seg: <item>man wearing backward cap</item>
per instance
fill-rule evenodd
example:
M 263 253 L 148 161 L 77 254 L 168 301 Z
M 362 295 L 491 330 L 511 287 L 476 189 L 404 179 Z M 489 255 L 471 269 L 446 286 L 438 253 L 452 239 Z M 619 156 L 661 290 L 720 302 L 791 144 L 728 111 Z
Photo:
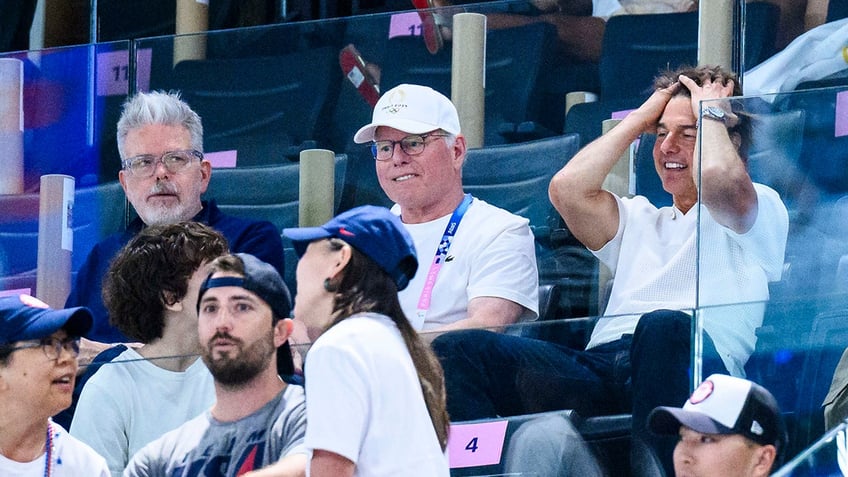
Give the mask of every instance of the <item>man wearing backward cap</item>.
M 287 341 L 292 331 L 290 294 L 278 272 L 270 265 L 248 254 L 222 256 L 211 263 L 211 273 L 200 288 L 198 302 L 198 333 L 202 349 L 201 357 L 213 376 L 215 383 L 216 401 L 210 410 L 145 446 L 131 459 L 124 476 L 219 475 L 233 477 L 249 472 L 253 475 L 299 476 L 304 475 L 307 458 L 303 443 L 306 427 L 306 414 L 303 387 L 287 384 L 278 376 L 276 348 L 281 348 L 281 355 L 291 357 Z

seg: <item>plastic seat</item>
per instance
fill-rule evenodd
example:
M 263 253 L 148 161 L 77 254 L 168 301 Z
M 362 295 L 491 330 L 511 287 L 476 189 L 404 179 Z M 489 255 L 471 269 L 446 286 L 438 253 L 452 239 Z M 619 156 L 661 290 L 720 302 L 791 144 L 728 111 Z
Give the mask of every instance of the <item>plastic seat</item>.
M 176 2 L 172 0 L 98 0 L 97 5 L 98 42 L 105 42 L 175 34 Z M 231 0 L 219 0 L 206 3 L 209 7 L 209 30 L 238 27 L 242 25 L 243 3 Z M 279 17 L 276 2 L 267 0 L 260 10 L 254 6 L 253 15 L 257 11 L 264 10 L 265 15 L 262 19 L 264 23 L 270 23 Z M 258 5 L 255 1 L 250 3 Z
M 536 241 L 536 253 L 541 283 L 556 283 L 560 285 L 561 297 L 557 317 L 586 316 L 588 305 L 584 305 L 591 289 L 591 276 L 595 261 L 589 252 L 570 235 L 558 213 L 552 206 L 548 197 L 548 187 L 552 178 L 573 156 L 579 148 L 579 136 L 572 134 L 566 134 L 544 139 L 520 143 L 500 145 L 468 150 L 463 172 L 464 190 L 485 201 L 528 219 Z
M 203 199 L 214 199 L 222 212 L 233 216 L 257 220 L 266 220 L 275 225 L 280 232 L 287 227 L 297 227 L 299 218 L 299 185 L 300 163 L 288 161 L 277 165 L 229 168 L 222 168 L 213 170 L 208 188 Z M 338 154 L 335 159 L 334 210 L 338 211 L 346 175 L 347 156 Z M 289 240 L 283 236 L 286 271 L 284 279 L 294 295 L 295 288 L 295 272 L 298 258 Z
M 282 163 L 287 158 L 296 159 L 301 150 L 326 146 L 325 128 L 318 121 L 328 116 L 337 95 L 341 79 L 337 69 L 337 51 L 329 46 L 277 56 L 196 60 L 185 60 L 177 64 L 169 76 L 152 87 L 181 90 L 184 99 L 204 120 L 204 147 L 206 151 L 238 150 L 239 165 L 265 165 Z
M 487 31 L 486 43 L 485 130 L 484 144 L 488 146 L 544 137 L 554 134 L 540 114 L 542 95 L 537 85 L 540 74 L 548 63 L 555 35 L 553 25 L 538 23 L 520 27 Z M 420 37 L 397 37 L 388 40 L 384 59 L 381 63 L 382 71 L 380 83 L 381 92 L 403 83 L 413 83 L 429 86 L 451 98 L 451 48 L 444 48 L 435 55 L 429 54 Z M 519 124 L 526 122 L 522 130 L 518 129 Z

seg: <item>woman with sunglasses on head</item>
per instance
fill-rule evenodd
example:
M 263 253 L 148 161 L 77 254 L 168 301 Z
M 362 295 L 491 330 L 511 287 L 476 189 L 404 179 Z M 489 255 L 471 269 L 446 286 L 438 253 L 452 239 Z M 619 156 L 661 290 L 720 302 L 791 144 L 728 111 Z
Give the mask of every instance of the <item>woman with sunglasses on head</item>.
M 415 331 L 400 307 L 397 292 L 406 286 L 418 267 L 413 242 L 396 216 L 383 207 L 364 206 L 349 210 L 319 227 L 283 230 L 301 257 L 297 269 L 297 295 L 295 299 L 294 317 L 305 325 L 313 344 L 306 357 L 305 370 L 307 409 L 306 447 L 311 451 L 309 468 L 311 477 L 384 476 L 449 476 L 449 469 L 445 453 L 449 420 L 447 414 L 443 373 L 436 357 Z
M 0 299 L 0 475 L 7 477 L 34 477 L 39 476 L 62 477 L 82 476 L 109 477 L 109 472 L 104 458 L 68 434 L 64 428 L 52 422 L 51 417 L 71 405 L 72 392 L 78 368 L 79 337 L 90 329 L 92 322 L 91 314 L 86 308 L 52 309 L 42 302 L 28 295 L 17 295 Z

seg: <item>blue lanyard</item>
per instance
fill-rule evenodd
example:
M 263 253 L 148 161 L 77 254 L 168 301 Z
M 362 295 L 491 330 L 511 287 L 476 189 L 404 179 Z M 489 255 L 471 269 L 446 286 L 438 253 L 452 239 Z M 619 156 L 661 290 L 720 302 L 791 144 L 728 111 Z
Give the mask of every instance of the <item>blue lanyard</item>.
M 471 194 L 465 194 L 463 200 L 454 211 L 447 225 L 436 251 L 425 281 L 418 303 L 417 310 L 418 317 L 423 321 L 430 307 L 432 291 L 444 260 L 447 255 L 453 239 L 458 229 L 460 223 L 473 199 Z

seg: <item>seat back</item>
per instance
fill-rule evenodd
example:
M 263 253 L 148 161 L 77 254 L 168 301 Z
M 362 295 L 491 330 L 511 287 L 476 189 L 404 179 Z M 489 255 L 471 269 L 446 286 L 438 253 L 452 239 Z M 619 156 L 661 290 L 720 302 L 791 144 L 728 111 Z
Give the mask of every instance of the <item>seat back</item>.
M 551 179 L 573 156 L 579 148 L 579 137 L 574 134 L 566 134 L 544 139 L 520 143 L 500 145 L 468 150 L 463 172 L 463 183 L 465 191 L 487 202 L 528 219 L 536 240 L 536 255 L 541 283 L 558 283 L 561 292 L 559 307 L 554 314 L 559 318 L 573 315 L 585 316 L 591 306 L 586 302 L 591 293 L 593 272 L 596 261 L 581 243 L 576 241 L 566 229 L 561 217 L 553 207 L 548 196 L 548 189 Z
M 209 151 L 238 150 L 239 164 L 248 166 L 282 163 L 287 158 L 296 159 L 301 150 L 327 146 L 323 125 L 319 127 L 319 120 L 329 113 L 338 93 L 340 78 L 337 69 L 337 51 L 329 46 L 277 56 L 188 60 L 179 62 L 168 77 L 154 87 L 181 90 L 184 99 L 204 120 L 204 150 Z
M 34 193 L 15 195 L 0 195 L 0 278 L 0 289 L 23 288 L 35 289 L 38 249 L 39 194 Z M 126 223 L 126 199 L 122 188 L 116 180 L 115 181 L 75 190 L 71 227 L 73 235 L 73 248 L 71 268 L 73 274 L 79 269 L 93 246 L 106 237 L 123 229 Z
M 256 220 L 268 220 L 281 232 L 285 227 L 297 227 L 299 223 L 299 185 L 300 163 L 288 161 L 275 165 L 214 169 L 204 199 L 214 199 L 220 210 L 229 215 Z M 283 240 L 286 268 L 284 279 L 292 292 L 296 291 L 295 271 L 298 258 L 290 242 L 284 236 Z M 338 154 L 335 159 L 334 198 L 334 210 L 338 211 L 346 174 L 347 156 Z
M 579 137 L 573 133 L 549 138 L 521 143 L 500 145 L 468 150 L 462 173 L 464 189 L 476 197 L 528 219 L 534 229 L 551 226 L 551 222 L 558 223 L 559 216 L 551 204 L 547 192 L 548 186 L 555 173 L 560 170 L 577 151 L 579 146 Z
M 523 122 L 539 123 L 542 127 L 547 123 L 540 115 L 542 92 L 537 86 L 540 73 L 547 65 L 555 36 L 555 31 L 551 24 L 537 23 L 526 26 L 488 31 L 486 39 L 485 106 L 485 131 L 484 144 L 488 146 L 512 142 L 509 137 L 516 134 L 517 126 Z M 451 48 L 443 48 L 436 56 L 429 53 L 420 37 L 397 37 L 388 40 L 381 75 L 381 90 L 386 91 L 401 83 L 413 83 L 429 86 L 451 98 Z
M 626 15 L 612 16 L 606 23 L 599 66 L 601 99 L 605 101 L 616 98 L 642 98 L 647 96 L 658 72 L 684 65 L 695 65 L 697 61 L 698 35 L 698 12 Z
M 266 220 L 274 224 L 281 232 L 284 227 L 298 227 L 299 187 L 300 163 L 287 161 L 282 163 L 273 165 L 214 169 L 207 190 L 203 196 L 204 199 L 215 199 L 220 210 L 229 215 L 257 220 Z M 347 157 L 343 155 L 336 155 L 335 162 L 334 193 L 334 208 L 338 207 L 345 176 Z
M 166 35 L 173 35 L 176 30 L 176 2 L 172 0 L 100 0 L 96 3 L 97 9 L 98 42 L 106 42 Z M 278 15 L 273 1 L 267 0 L 249 2 L 251 6 L 244 8 L 249 3 L 230 0 L 219 0 L 207 3 L 209 7 L 208 30 L 215 30 L 241 26 L 243 17 L 250 16 L 253 21 L 259 15 L 264 22 L 270 22 Z M 250 12 L 241 12 L 251 8 Z
M 691 12 L 630 15 L 617 15 L 608 19 L 605 29 L 599 67 L 601 99 L 605 101 L 616 98 L 644 98 L 650 92 L 654 78 L 659 72 L 687 65 L 693 66 L 697 64 L 699 12 Z M 774 54 L 779 7 L 767 2 L 745 3 L 744 42 L 743 57 L 740 63 L 743 70 L 750 69 Z

